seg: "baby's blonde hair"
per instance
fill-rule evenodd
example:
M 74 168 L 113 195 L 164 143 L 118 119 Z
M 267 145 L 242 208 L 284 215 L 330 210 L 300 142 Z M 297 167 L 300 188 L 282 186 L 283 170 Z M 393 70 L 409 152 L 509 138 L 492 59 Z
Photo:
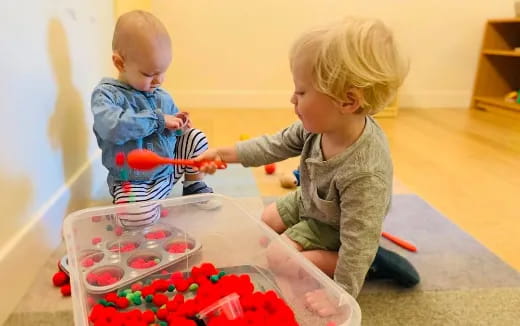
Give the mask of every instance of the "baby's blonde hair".
M 357 88 L 362 90 L 363 95 L 359 112 L 372 115 L 380 111 L 394 98 L 408 71 L 408 64 L 402 58 L 398 50 L 391 31 L 379 20 L 355 18 L 349 17 L 339 22 L 307 32 L 298 38 L 292 47 L 290 53 L 291 68 L 293 68 L 295 59 L 303 55 L 310 60 L 313 82 L 315 89 L 339 102 L 345 102 L 348 89 Z

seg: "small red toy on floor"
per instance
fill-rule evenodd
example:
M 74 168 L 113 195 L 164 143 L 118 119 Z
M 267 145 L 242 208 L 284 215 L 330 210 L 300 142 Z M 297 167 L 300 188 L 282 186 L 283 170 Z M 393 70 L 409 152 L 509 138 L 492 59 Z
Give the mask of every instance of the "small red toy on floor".
M 52 280 L 54 286 L 56 287 L 60 287 L 60 290 L 63 296 L 70 296 L 71 294 L 70 279 L 67 273 L 66 273 L 62 270 L 59 261 L 58 263 L 58 267 L 59 271 L 54 274 Z

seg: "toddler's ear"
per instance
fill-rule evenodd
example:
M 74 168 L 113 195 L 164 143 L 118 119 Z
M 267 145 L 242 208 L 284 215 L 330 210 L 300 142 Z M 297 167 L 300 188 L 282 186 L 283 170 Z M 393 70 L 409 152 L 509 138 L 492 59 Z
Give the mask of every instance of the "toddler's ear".
M 357 88 L 352 88 L 347 91 L 346 96 L 346 100 L 342 103 L 341 104 L 341 112 L 344 113 L 355 113 L 361 106 L 361 105 L 363 98 L 363 92 L 361 89 Z
M 124 59 L 117 53 L 113 53 L 112 58 L 113 63 L 116 68 L 119 72 L 123 72 L 124 70 L 125 62 L 124 64 Z

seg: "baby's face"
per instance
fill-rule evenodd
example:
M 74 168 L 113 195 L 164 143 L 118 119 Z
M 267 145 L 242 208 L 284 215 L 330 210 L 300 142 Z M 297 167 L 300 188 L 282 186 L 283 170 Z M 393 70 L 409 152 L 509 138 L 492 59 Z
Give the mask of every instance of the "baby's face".
M 134 88 L 141 91 L 151 92 L 160 87 L 164 80 L 165 74 L 171 62 L 171 49 L 168 47 L 156 47 L 148 49 L 142 49 L 140 53 L 126 59 L 124 65 L 124 70 L 120 72 L 120 76 L 130 85 Z

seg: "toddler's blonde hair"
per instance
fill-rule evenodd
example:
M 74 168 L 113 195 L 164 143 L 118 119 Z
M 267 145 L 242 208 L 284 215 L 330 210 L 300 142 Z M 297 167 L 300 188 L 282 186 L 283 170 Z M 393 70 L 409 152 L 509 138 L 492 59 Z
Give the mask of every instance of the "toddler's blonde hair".
M 350 17 L 330 25 L 307 32 L 298 38 L 291 48 L 290 55 L 291 68 L 293 68 L 295 59 L 303 55 L 310 60 L 312 71 L 313 85 L 318 91 L 327 95 L 339 102 L 345 102 L 348 89 L 357 88 L 362 90 L 363 96 L 359 112 L 372 115 L 380 111 L 394 98 L 408 71 L 408 63 L 401 57 L 391 31 L 379 20 L 356 18 Z

